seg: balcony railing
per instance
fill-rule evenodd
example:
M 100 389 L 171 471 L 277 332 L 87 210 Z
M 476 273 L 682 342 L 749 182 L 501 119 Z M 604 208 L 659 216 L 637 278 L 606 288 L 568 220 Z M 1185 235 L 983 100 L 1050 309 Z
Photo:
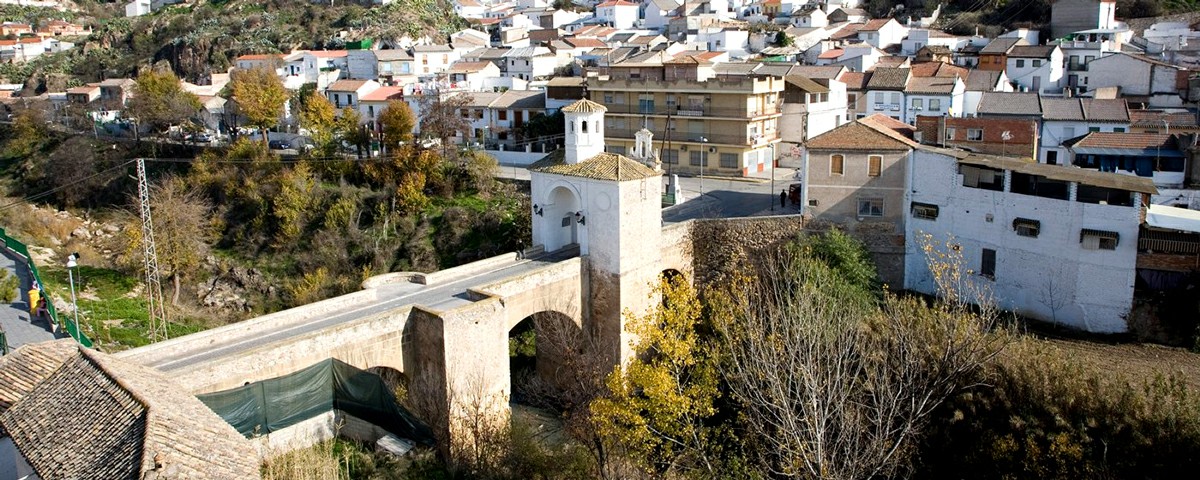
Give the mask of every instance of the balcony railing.
M 730 108 L 719 108 L 701 105 L 658 105 L 620 104 L 605 104 L 609 114 L 657 115 L 662 116 L 669 115 L 683 117 L 715 117 L 738 118 L 750 118 L 780 114 L 782 105 L 778 104 L 758 109 Z
M 765 134 L 749 135 L 741 134 L 705 133 L 694 133 L 674 131 L 669 134 L 672 142 L 684 142 L 701 143 L 702 139 L 706 139 L 708 143 L 720 145 L 754 146 L 761 145 L 780 139 L 778 132 L 769 132 Z M 634 139 L 634 134 L 641 129 L 616 128 L 610 128 L 605 131 L 605 136 L 609 137 Z M 654 142 L 667 142 L 667 136 L 665 132 L 655 131 Z

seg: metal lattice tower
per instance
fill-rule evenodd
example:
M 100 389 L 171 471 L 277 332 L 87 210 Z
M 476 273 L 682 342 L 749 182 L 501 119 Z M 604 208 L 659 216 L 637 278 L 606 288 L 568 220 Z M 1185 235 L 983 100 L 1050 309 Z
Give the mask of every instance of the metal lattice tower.
M 138 157 L 137 162 L 137 175 L 141 217 L 142 221 L 142 240 L 146 278 L 146 292 L 148 301 L 149 337 L 152 342 L 168 339 L 167 321 L 163 299 L 151 214 L 150 195 L 144 160 Z

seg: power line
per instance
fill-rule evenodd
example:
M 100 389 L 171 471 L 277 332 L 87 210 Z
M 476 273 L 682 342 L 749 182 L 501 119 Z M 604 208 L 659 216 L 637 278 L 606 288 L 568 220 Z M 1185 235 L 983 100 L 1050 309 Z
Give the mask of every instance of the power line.
M 16 206 L 26 203 L 29 203 L 85 182 L 118 169 L 126 167 L 137 160 L 130 160 L 121 164 L 96 173 L 87 177 L 68 184 L 64 185 L 36 194 L 25 197 L 20 200 L 0 206 L 0 210 L 4 210 Z

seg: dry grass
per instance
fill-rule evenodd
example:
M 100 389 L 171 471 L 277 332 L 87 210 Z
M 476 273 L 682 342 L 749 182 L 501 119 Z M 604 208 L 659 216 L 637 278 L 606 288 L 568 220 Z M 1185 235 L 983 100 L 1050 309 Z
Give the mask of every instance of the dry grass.
M 1070 358 L 1104 372 L 1119 374 L 1132 381 L 1151 381 L 1158 375 L 1167 376 L 1174 374 L 1191 389 L 1200 391 L 1200 354 L 1193 353 L 1185 349 L 1151 344 L 1131 343 L 1113 344 L 1084 340 L 1050 338 L 1037 341 L 1061 350 L 1065 357 Z
M 345 459 L 346 452 L 335 448 L 335 441 L 330 440 L 321 442 L 309 448 L 299 449 L 264 461 L 262 468 L 262 479 L 267 480 L 349 480 L 350 476 Z

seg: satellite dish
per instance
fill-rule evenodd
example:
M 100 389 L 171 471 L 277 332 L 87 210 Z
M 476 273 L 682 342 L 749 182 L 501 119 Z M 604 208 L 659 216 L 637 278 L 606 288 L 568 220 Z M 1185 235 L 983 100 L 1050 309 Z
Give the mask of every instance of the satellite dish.
M 1013 136 L 1012 136 L 1011 132 L 1006 130 L 1007 131 L 1002 132 L 1002 140 L 1007 141 L 1012 140 Z

